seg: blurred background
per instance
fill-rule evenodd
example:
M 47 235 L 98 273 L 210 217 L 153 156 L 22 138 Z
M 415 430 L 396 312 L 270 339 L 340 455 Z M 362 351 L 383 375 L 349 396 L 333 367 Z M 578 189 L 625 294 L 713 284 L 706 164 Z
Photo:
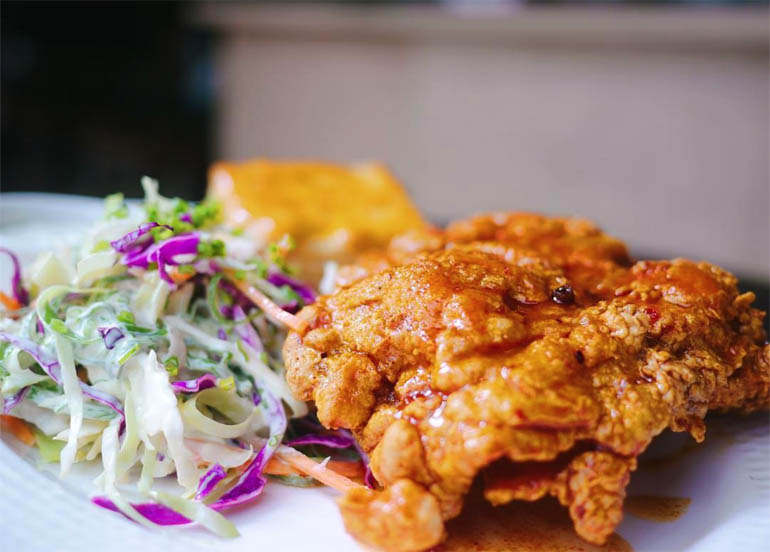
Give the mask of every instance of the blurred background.
M 205 192 L 207 166 L 214 160 L 262 157 L 342 161 L 381 160 L 393 170 L 428 218 L 440 223 L 480 210 L 509 209 L 580 215 L 596 220 L 609 232 L 626 240 L 638 256 L 685 256 L 713 261 L 739 273 L 766 296 L 770 247 L 768 3 L 719 2 L 534 2 L 453 0 L 440 2 L 343 2 L 331 3 L 3 2 L 1 7 L 0 184 L 2 191 L 44 191 L 99 195 L 118 190 L 137 197 L 141 174 L 157 177 L 165 194 L 199 199 Z

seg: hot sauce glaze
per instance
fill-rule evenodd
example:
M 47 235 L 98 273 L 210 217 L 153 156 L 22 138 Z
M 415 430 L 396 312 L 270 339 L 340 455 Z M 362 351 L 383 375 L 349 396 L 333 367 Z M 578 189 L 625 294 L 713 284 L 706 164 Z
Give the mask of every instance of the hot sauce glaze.
M 448 539 L 434 550 L 434 552 L 575 552 L 632 552 L 631 546 L 617 534 L 612 534 L 604 546 L 593 545 L 578 537 L 567 512 L 555 499 L 549 497 L 535 502 L 516 501 L 504 506 L 494 507 L 478 496 L 468 497 L 461 515 L 447 523 Z
M 663 522 L 670 522 L 674 521 L 686 513 L 692 500 L 688 498 L 658 496 L 628 496 L 624 503 L 624 510 L 628 513 L 636 517 L 650 521 Z

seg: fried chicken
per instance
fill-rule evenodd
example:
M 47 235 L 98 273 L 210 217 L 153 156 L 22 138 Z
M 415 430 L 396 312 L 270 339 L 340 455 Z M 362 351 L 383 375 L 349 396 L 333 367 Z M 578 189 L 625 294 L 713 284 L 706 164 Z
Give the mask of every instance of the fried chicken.
M 619 269 L 630 267 L 632 260 L 624 243 L 603 233 L 590 221 L 573 218 L 553 218 L 531 213 L 496 213 L 473 217 L 450 224 L 445 231 L 428 228 L 415 229 L 393 238 L 385 251 L 368 251 L 359 256 L 355 265 L 341 267 L 337 280 L 338 287 L 345 287 L 370 274 L 407 262 L 420 253 L 468 245 L 477 250 L 487 251 L 501 257 L 510 263 L 521 266 L 536 265 L 545 268 L 560 267 L 578 290 L 593 294 L 594 298 L 603 297 L 612 292 L 612 277 L 619 274 Z
M 762 326 L 763 313 L 752 308 L 753 293 L 738 294 L 735 277 L 712 265 L 681 260 L 632 262 L 624 245 L 583 221 L 516 214 L 478 217 L 453 224 L 444 232 L 432 231 L 395 239 L 386 256 L 378 257 L 332 295 L 324 296 L 298 314 L 310 324 L 306 334 L 290 333 L 284 348 L 288 381 L 298 398 L 315 401 L 319 420 L 329 428 L 350 428 L 371 458 L 371 466 L 383 490 L 352 489 L 339 504 L 348 530 L 363 543 L 382 550 L 405 551 L 429 549 L 444 538 L 443 522 L 458 515 L 465 495 L 476 478 L 483 478 L 485 498 L 493 504 L 555 496 L 568 509 L 577 533 L 590 542 L 603 543 L 621 520 L 625 489 L 639 455 L 662 430 L 687 431 L 699 442 L 705 437 L 704 417 L 708 410 L 731 410 L 746 413 L 768 408 L 770 401 L 770 352 Z

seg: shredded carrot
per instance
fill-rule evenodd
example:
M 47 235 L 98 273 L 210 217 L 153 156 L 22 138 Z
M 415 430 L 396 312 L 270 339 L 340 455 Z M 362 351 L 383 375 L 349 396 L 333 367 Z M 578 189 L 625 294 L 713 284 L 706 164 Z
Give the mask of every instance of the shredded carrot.
M 361 478 L 364 474 L 364 470 L 360 462 L 356 461 L 335 460 L 331 460 L 327 462 L 325 467 L 341 475 L 353 478 Z M 272 457 L 268 462 L 264 470 L 266 474 L 283 476 L 288 475 L 303 475 L 303 472 L 276 457 Z
M 179 271 L 176 267 L 172 267 L 168 272 L 170 277 L 176 284 L 180 284 L 186 282 L 194 276 L 194 273 L 183 273 Z
M 27 423 L 20 419 L 9 415 L 0 415 L 0 429 L 9 432 L 26 445 L 32 446 L 36 443 L 35 435 Z
M 303 473 L 334 489 L 344 492 L 351 489 L 363 487 L 362 485 L 353 481 L 347 477 L 317 462 L 296 450 L 286 446 L 280 445 L 276 452 L 277 457 Z
M 341 475 L 343 475 L 349 478 L 362 479 L 365 475 L 365 469 L 360 461 L 330 460 L 326 465 L 327 468 Z
M 7 295 L 0 290 L 0 300 L 3 304 L 8 310 L 19 310 L 22 306 L 20 302 L 14 298 Z
M 233 285 L 238 289 L 266 313 L 296 332 L 303 334 L 307 328 L 307 322 L 296 316 L 283 310 L 279 306 L 260 291 L 245 281 L 236 279 L 232 270 L 224 270 Z
M 290 475 L 302 475 L 302 472 L 274 456 L 269 459 L 269 460 L 265 466 L 264 473 L 271 475 L 283 476 Z
M 269 459 L 263 472 L 269 475 L 308 475 L 329 486 L 342 491 L 362 485 L 348 478 L 363 478 L 364 472 L 361 462 L 341 460 L 329 460 L 324 465 L 287 446 L 281 445 L 276 452 L 274 456 Z M 251 442 L 255 449 L 259 449 L 265 445 L 265 440 L 258 438 Z M 237 451 L 242 450 L 231 446 L 217 443 L 222 448 Z M 202 443 L 207 442 L 196 438 L 188 437 L 184 440 Z M 241 468 L 248 466 L 247 461 Z
M 168 270 L 168 274 L 174 282 L 176 284 L 184 284 L 188 280 L 196 274 L 189 274 L 184 272 L 180 272 L 178 268 L 173 267 Z

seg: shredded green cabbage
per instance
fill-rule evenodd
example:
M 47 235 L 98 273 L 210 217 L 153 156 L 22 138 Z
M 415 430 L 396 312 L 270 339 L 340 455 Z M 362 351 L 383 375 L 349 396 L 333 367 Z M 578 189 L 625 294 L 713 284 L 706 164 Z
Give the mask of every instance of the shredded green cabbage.
M 201 502 L 190 499 L 208 467 L 218 464 L 231 471 L 216 490 L 221 496 L 237 478 L 238 469 L 255 457 L 252 448 L 233 448 L 230 439 L 247 443 L 270 432 L 269 412 L 258 405 L 261 389 L 284 402 L 293 418 L 308 413 L 306 404 L 293 398 L 284 379 L 281 346 L 286 330 L 228 285 L 225 269 L 233 271 L 279 304 L 301 305 L 301 298 L 288 286 L 276 287 L 266 279 L 267 271 L 286 270 L 285 261 L 273 251 L 264 256 L 219 223 L 219 209 L 215 203 L 195 204 L 159 196 L 157 182 L 144 177 L 145 201 L 141 209 L 127 204 L 120 193 L 106 197 L 105 218 L 94 226 L 75 251 L 43 253 L 26 273 L 25 285 L 31 292 L 33 306 L 0 315 L 0 397 L 4 402 L 21 393 L 7 413 L 33 423 L 42 460 L 59 463 L 63 476 L 77 463 L 101 457 L 103 473 L 97 480 L 103 494 L 123 513 L 141 524 L 151 524 L 123 496 L 130 489 L 169 508 L 223 536 L 234 536 L 238 532 L 223 516 Z M 180 486 L 180 496 L 153 491 L 153 479 L 174 473 Z M 240 240 L 232 252 L 227 245 L 234 239 Z

